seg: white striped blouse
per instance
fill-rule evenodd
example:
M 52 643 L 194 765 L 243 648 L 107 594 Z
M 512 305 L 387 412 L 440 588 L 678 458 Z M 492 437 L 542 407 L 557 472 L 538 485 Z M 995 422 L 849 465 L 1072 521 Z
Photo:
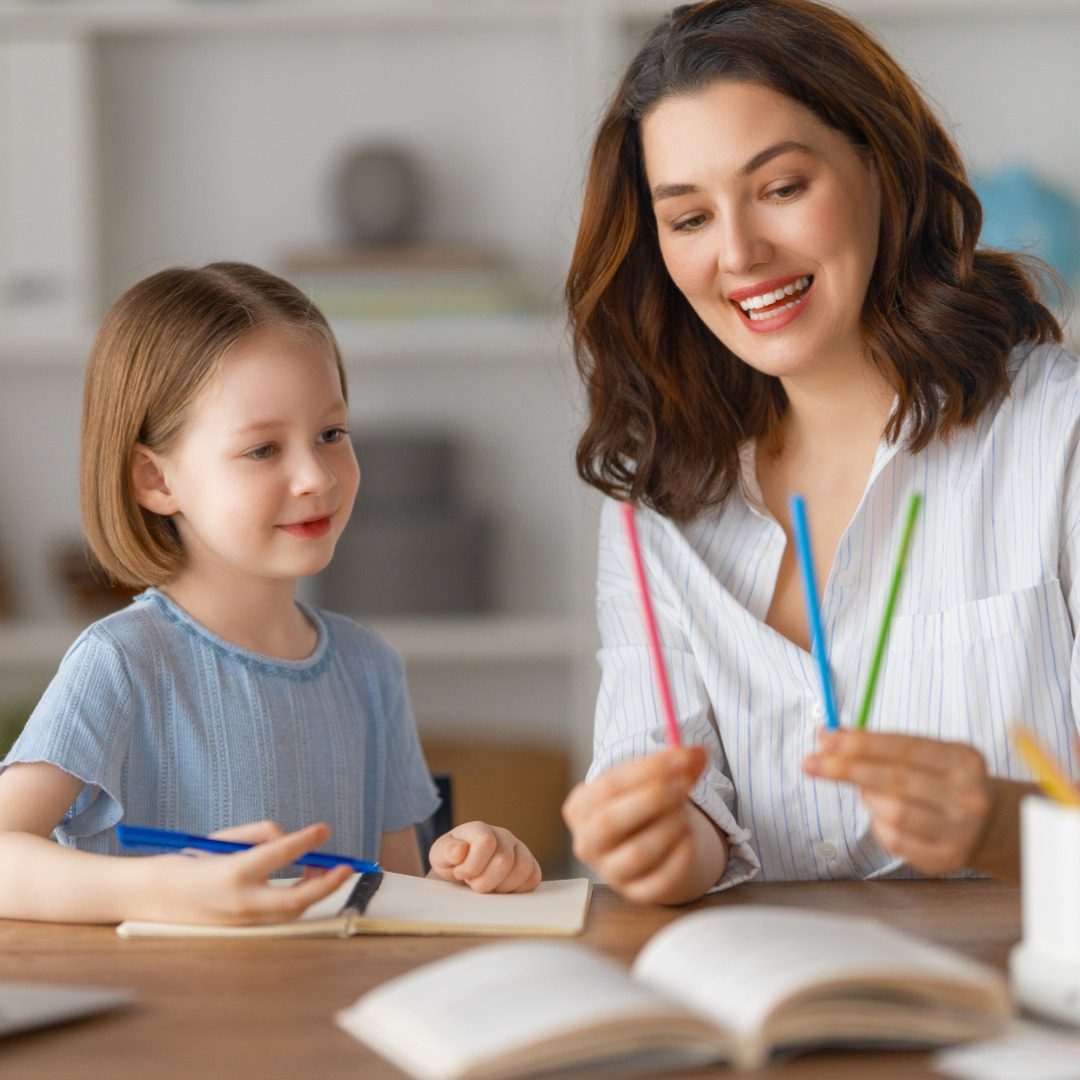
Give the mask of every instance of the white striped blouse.
M 1032 779 L 1008 742 L 1008 728 L 1021 721 L 1064 763 L 1069 762 L 1080 697 L 1080 664 L 1075 631 L 1080 615 L 1080 363 L 1057 346 L 1018 349 L 1012 358 L 1013 394 L 971 427 L 916 454 L 882 442 L 865 492 L 840 541 L 823 591 L 822 614 L 839 717 L 850 724 L 866 679 L 890 576 L 896 533 L 911 490 L 924 495 L 868 726 L 972 744 L 982 752 L 992 776 Z M 764 624 L 786 542 L 783 530 L 761 504 L 750 453 L 745 459 L 742 484 L 718 511 L 682 527 L 648 510 L 638 515 L 640 540 L 684 742 L 707 746 L 712 762 L 691 797 L 730 837 L 732 856 L 718 889 L 755 877 L 770 880 L 917 876 L 875 840 L 855 788 L 804 776 L 801 767 L 823 722 L 819 674 L 813 656 Z M 664 730 L 626 542 L 614 501 L 606 501 L 601 518 L 597 600 L 601 674 L 590 779 L 622 761 L 639 758 L 664 746 Z

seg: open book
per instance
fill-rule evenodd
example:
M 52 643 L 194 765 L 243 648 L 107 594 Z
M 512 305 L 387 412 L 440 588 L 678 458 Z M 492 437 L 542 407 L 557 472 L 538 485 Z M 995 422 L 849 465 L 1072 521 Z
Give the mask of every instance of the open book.
M 980 1037 L 997 1030 L 1010 1012 L 1006 980 L 999 972 L 869 919 L 765 906 L 712 908 L 690 914 L 665 927 L 642 949 L 629 974 L 618 963 L 584 946 L 565 942 L 506 942 L 468 950 L 383 983 L 336 1016 L 338 1024 L 412 1076 L 424 1080 L 512 1077 L 550 1069 L 604 1065 L 614 1074 L 693 1065 L 723 1060 L 745 1068 L 763 1065 L 774 1051 L 825 1045 L 934 1045 Z
M 372 875 L 355 875 L 327 897 L 308 908 L 298 920 L 280 924 L 238 927 L 126 921 L 117 926 L 117 933 L 124 938 L 175 936 L 227 937 L 294 936 L 344 937 L 359 934 L 550 935 L 573 935 L 583 931 L 591 888 L 587 878 L 543 882 L 531 893 L 479 894 L 460 884 L 383 871 L 377 889 L 363 888 Z

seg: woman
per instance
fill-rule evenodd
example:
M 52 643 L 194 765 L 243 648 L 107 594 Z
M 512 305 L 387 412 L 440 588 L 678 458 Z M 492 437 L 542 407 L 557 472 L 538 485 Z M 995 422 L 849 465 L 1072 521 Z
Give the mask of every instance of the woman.
M 598 588 L 602 676 L 592 769 L 563 807 L 577 855 L 633 901 L 679 903 L 750 878 L 886 877 L 973 871 L 1014 878 L 1018 871 L 1018 801 L 1031 788 L 1009 745 L 1008 727 L 1022 721 L 1064 758 L 1075 722 L 1071 684 L 1080 674 L 1075 655 L 1080 484 L 1074 459 L 1080 409 L 1080 375 L 1052 313 L 1038 299 L 1033 267 L 1007 253 L 976 249 L 982 214 L 955 146 L 905 74 L 865 31 L 837 12 L 806 0 L 717 0 L 672 11 L 632 61 L 596 136 L 567 297 L 591 413 L 577 452 L 581 476 L 610 497 L 602 515 Z M 868 730 L 821 731 L 820 687 L 809 648 L 788 509 L 791 493 L 805 494 L 840 723 L 850 724 L 867 672 L 893 553 L 893 531 L 912 489 L 925 497 Z M 686 749 L 664 751 L 646 641 L 614 498 L 639 502 L 641 540 Z

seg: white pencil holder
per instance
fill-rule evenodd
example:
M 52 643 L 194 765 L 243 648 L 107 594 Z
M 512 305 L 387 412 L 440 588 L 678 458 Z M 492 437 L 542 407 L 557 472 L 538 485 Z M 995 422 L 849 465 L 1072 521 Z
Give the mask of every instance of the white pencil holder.
M 1060 1021 L 1080 1025 L 1080 808 L 1068 806 L 1040 796 L 1029 795 L 1021 802 L 1021 878 L 1023 938 L 1010 955 L 1010 968 L 1015 998 L 1030 1010 Z

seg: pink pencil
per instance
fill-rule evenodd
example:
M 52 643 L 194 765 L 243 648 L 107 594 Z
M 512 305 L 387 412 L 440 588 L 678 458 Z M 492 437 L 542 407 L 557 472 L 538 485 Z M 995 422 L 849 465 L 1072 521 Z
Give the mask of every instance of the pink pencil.
M 641 606 L 646 627 L 663 709 L 669 747 L 678 747 L 682 745 L 665 664 L 663 658 L 637 533 L 634 506 L 629 503 L 622 503 L 621 508 L 623 523 L 631 551 L 639 592 Z

